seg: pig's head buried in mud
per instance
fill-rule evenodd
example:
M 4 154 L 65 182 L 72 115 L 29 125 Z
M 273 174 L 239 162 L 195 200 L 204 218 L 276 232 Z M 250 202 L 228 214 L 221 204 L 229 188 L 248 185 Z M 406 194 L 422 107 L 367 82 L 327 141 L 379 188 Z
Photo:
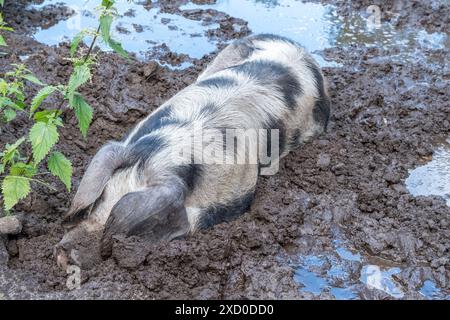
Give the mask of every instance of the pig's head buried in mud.
M 269 165 L 258 156 L 252 163 L 249 144 L 258 145 L 258 151 L 264 150 L 270 157 L 270 168 L 278 164 L 278 160 L 302 144 L 325 130 L 329 118 L 330 103 L 321 71 L 315 61 L 296 43 L 285 38 L 271 35 L 258 35 L 237 41 L 224 49 L 198 78 L 196 82 L 180 92 L 143 120 L 121 142 L 111 142 L 101 148 L 92 160 L 81 182 L 65 220 L 69 230 L 56 248 L 59 262 L 64 265 L 67 261 L 67 256 L 79 239 L 84 238 L 95 232 L 99 234 L 100 247 L 103 257 L 111 253 L 113 237 L 120 234 L 127 236 L 135 235 L 153 241 L 170 240 L 230 219 L 245 212 L 250 206 L 259 174 Z M 217 132 L 212 139 L 205 139 L 205 131 Z M 256 131 L 269 132 L 265 135 L 254 135 Z M 201 137 L 200 145 L 194 141 L 196 135 Z M 195 156 L 186 158 L 186 150 Z M 232 144 L 237 141 L 247 141 L 247 145 L 240 143 Z M 217 161 L 217 154 L 222 155 L 221 161 Z

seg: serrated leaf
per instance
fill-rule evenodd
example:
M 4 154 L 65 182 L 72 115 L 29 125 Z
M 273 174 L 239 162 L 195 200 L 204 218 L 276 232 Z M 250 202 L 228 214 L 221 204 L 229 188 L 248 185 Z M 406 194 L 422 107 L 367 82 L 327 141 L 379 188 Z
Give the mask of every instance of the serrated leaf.
M 57 90 L 56 87 L 51 86 L 47 86 L 39 90 L 39 91 L 32 100 L 30 110 L 30 115 L 36 111 L 40 106 L 45 99 L 51 94 Z
M 0 164 L 0 174 L 3 174 L 5 169 L 4 165 L 2 164 Z
M 75 93 L 71 102 L 71 105 L 74 109 L 75 114 L 78 121 L 79 128 L 83 136 L 86 138 L 88 130 L 92 120 L 93 116 L 93 109 L 84 99 L 79 93 Z
M 8 86 L 8 84 L 4 79 L 0 79 L 0 94 L 5 95 L 6 95 Z
M 77 89 L 88 81 L 89 81 L 91 77 L 91 73 L 90 69 L 86 64 L 82 64 L 82 65 L 75 66 L 73 72 L 70 77 L 68 85 L 68 91 L 69 99 L 71 98 Z
M 30 74 L 25 74 L 27 75 L 23 75 L 22 78 L 27 80 L 33 83 L 41 86 L 45 86 L 45 84 L 36 77 L 34 75 Z
M 31 178 L 36 174 L 37 170 L 33 165 L 22 162 L 18 162 L 18 163 L 13 164 L 10 169 L 10 175 L 15 176 L 24 176 L 30 178 Z
M 27 177 L 13 176 L 7 176 L 3 181 L 2 187 L 2 191 L 4 203 L 5 210 L 9 211 L 11 209 L 21 200 L 27 196 L 30 192 L 30 181 Z
M 25 140 L 25 138 L 23 137 L 19 139 L 12 145 L 7 145 L 3 154 L 2 158 L 2 162 L 3 166 L 6 166 L 7 163 L 11 162 L 18 153 L 17 149 Z
M 70 192 L 71 188 L 72 165 L 70 161 L 60 152 L 57 151 L 52 153 L 48 160 L 48 168 L 51 173 L 55 176 L 59 178 L 65 185 L 68 191 Z
M 0 46 L 7 46 L 7 44 L 3 36 L 1 34 L 0 36 Z
M 15 119 L 17 115 L 16 111 L 12 109 L 8 108 L 3 111 L 6 122 L 9 122 Z
M 12 108 L 16 110 L 23 110 L 23 108 L 19 105 L 13 102 L 10 98 L 4 97 L 0 97 L 0 107 L 2 107 L 6 106 Z
M 120 42 L 116 41 L 117 40 L 110 39 L 108 43 L 108 44 L 110 47 L 112 49 L 118 54 L 124 58 L 129 59 L 128 53 L 124 50 Z
M 73 57 L 74 57 L 75 54 L 78 47 L 80 43 L 83 39 L 85 35 L 85 31 L 80 31 L 73 39 L 71 43 L 70 52 L 70 56 Z
M 58 142 L 59 136 L 56 125 L 52 123 L 36 122 L 30 130 L 29 136 L 32 146 L 33 156 L 35 164 L 37 164 L 42 161 L 49 152 L 52 147 Z
M 25 99 L 25 96 L 21 90 L 18 87 L 14 86 L 10 86 L 8 89 L 8 94 L 11 94 L 15 96 L 17 100 L 22 101 L 26 100 Z
M 59 115 L 63 112 L 56 110 L 44 110 L 42 111 L 36 112 L 33 117 L 33 119 L 37 122 L 42 122 L 46 123 L 51 122 L 57 125 L 57 126 L 61 124 L 62 126 L 62 123 L 59 117 Z
M 107 9 L 111 8 L 114 4 L 115 1 L 113 0 L 102 0 L 102 6 L 106 8 Z
M 109 43 L 110 39 L 110 33 L 111 25 L 113 20 L 113 16 L 111 15 L 102 15 L 100 18 L 100 28 L 102 37 L 105 42 L 105 43 Z

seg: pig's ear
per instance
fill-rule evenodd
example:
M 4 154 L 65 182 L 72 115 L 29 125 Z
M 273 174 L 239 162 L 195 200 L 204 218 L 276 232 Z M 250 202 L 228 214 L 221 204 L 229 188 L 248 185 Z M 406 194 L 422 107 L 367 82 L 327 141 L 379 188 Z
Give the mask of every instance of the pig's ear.
M 73 200 L 70 208 L 64 218 L 64 223 L 69 224 L 83 217 L 80 217 L 90 209 L 94 203 L 101 195 L 108 181 L 116 169 L 123 163 L 124 153 L 124 149 L 121 145 L 115 144 L 110 144 L 101 148 L 93 158 L 82 179 L 76 194 Z
M 157 242 L 163 240 L 170 240 L 187 234 L 190 230 L 190 226 L 184 205 L 185 194 L 185 190 L 183 186 L 176 183 L 172 185 L 156 186 L 152 186 L 142 191 L 129 193 L 122 197 L 119 201 L 113 208 L 105 226 L 104 232 L 101 243 L 101 251 L 103 258 L 111 255 L 113 236 L 120 234 L 128 236 L 135 235 L 142 237 L 151 242 Z

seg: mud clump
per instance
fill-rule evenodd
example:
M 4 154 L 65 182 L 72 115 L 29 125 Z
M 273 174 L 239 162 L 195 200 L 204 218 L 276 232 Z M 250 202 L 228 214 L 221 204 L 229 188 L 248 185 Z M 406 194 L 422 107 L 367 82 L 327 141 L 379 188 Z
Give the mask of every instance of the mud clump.
M 68 275 L 56 265 L 52 249 L 61 239 L 64 232 L 60 223 L 74 193 L 67 195 L 57 179 L 50 181 L 57 191 L 52 191 L 39 187 L 16 208 L 23 218 L 21 235 L 12 235 L 0 242 L 0 293 L 9 298 L 184 299 L 211 299 L 218 298 L 233 299 L 256 298 L 304 299 L 318 297 L 298 290 L 299 286 L 294 280 L 294 270 L 284 259 L 293 254 L 318 254 L 331 249 L 337 231 L 358 251 L 402 267 L 402 272 L 397 277 L 405 291 L 405 297 L 421 298 L 414 293 L 426 279 L 433 279 L 448 295 L 450 276 L 450 262 L 448 258 L 450 236 L 448 232 L 450 209 L 440 197 L 413 197 L 403 185 L 410 170 L 432 155 L 434 142 L 449 138 L 450 130 L 448 101 L 449 83 L 438 79 L 449 79 L 448 70 L 420 62 L 412 64 L 388 61 L 380 62 L 376 58 L 387 53 L 381 49 L 356 46 L 350 49 L 333 48 L 325 51 L 325 56 L 342 64 L 341 68 L 324 68 L 333 102 L 332 120 L 327 134 L 287 156 L 281 163 L 279 174 L 260 178 L 256 198 L 249 213 L 229 223 L 222 224 L 184 239 L 167 243 L 149 244 L 137 238 L 115 237 L 111 259 L 96 261 L 81 271 L 81 288 L 70 292 L 66 285 Z M 126 63 L 114 54 L 99 53 L 98 64 L 91 83 L 82 91 L 96 112 L 87 140 L 81 139 L 74 116 L 69 111 L 63 115 L 66 126 L 62 129 L 58 148 L 72 160 L 74 169 L 73 186 L 75 190 L 91 158 L 102 144 L 111 139 L 118 139 L 149 113 L 193 81 L 211 57 L 205 57 L 186 70 L 175 71 L 148 63 L 135 61 Z M 66 81 L 69 74 L 68 45 L 49 47 L 38 43 L 17 28 L 18 32 L 7 35 L 7 55 L 0 57 L 0 72 L 11 63 L 20 63 L 19 55 L 27 55 L 26 65 L 45 82 L 53 83 Z M 401 26 L 420 25 L 432 31 L 440 31 L 442 26 L 425 18 L 428 6 L 407 4 L 399 21 Z M 1 128 L 0 147 L 27 133 L 30 123 L 26 116 L 19 116 L 15 121 Z M 435 52 L 438 65 L 443 65 L 450 57 L 447 49 Z M 368 290 L 360 295 L 364 298 L 391 298 Z M 11 12 L 5 11 L 5 20 L 17 25 Z M 363 8 L 367 3 L 363 1 L 352 2 L 353 8 Z M 339 2 L 337 6 L 344 12 L 350 9 Z M 45 102 L 50 105 L 58 102 L 56 97 Z M 239 36 L 228 31 L 230 39 Z M 413 86 L 404 78 L 413 79 Z M 178 10 L 175 3 L 170 10 Z M 436 21 L 444 19 L 441 13 Z

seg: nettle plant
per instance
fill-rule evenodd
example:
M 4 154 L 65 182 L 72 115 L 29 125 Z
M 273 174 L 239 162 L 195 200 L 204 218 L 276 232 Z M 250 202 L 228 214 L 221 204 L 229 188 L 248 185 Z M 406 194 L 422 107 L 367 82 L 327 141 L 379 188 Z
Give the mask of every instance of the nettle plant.
M 127 55 L 120 43 L 112 38 L 110 32 L 112 23 L 117 12 L 114 6 L 115 0 L 102 0 L 101 4 L 98 9 L 100 13 L 98 30 L 90 29 L 83 29 L 73 39 L 70 48 L 70 59 L 74 68 L 66 84 L 47 85 L 34 75 L 23 65 L 12 64 L 10 71 L 0 75 L 0 132 L 2 123 L 10 122 L 20 113 L 26 114 L 32 121 L 32 125 L 27 135 L 12 143 L 6 145 L 0 153 L 0 168 L 1 194 L 4 208 L 8 212 L 31 192 L 32 183 L 42 184 L 50 188 L 52 187 L 40 177 L 51 174 L 60 179 L 69 192 L 71 188 L 72 164 L 56 147 L 59 139 L 59 128 L 65 126 L 61 117 L 63 112 L 70 111 L 75 113 L 80 131 L 85 139 L 93 117 L 93 109 L 78 90 L 90 81 L 92 76 L 91 68 L 95 65 L 96 59 L 92 52 L 97 40 L 102 41 L 121 56 L 128 59 Z M 61 102 L 56 108 L 44 107 L 43 103 L 50 95 L 60 95 Z M 28 83 L 36 85 L 41 88 L 32 99 L 27 98 L 23 91 Z M 79 44 L 88 37 L 92 39 L 87 52 Z M 0 15 L 0 30 L 13 31 L 7 27 Z M 46 161 L 48 172 L 39 172 L 41 164 Z M 4 38 L 0 35 L 0 46 L 7 46 Z M 30 144 L 32 148 L 25 148 L 25 144 Z M 31 150 L 28 155 L 22 150 Z M 5 0 L 0 0 L 1 6 Z M 68 108 L 62 108 L 67 104 Z

